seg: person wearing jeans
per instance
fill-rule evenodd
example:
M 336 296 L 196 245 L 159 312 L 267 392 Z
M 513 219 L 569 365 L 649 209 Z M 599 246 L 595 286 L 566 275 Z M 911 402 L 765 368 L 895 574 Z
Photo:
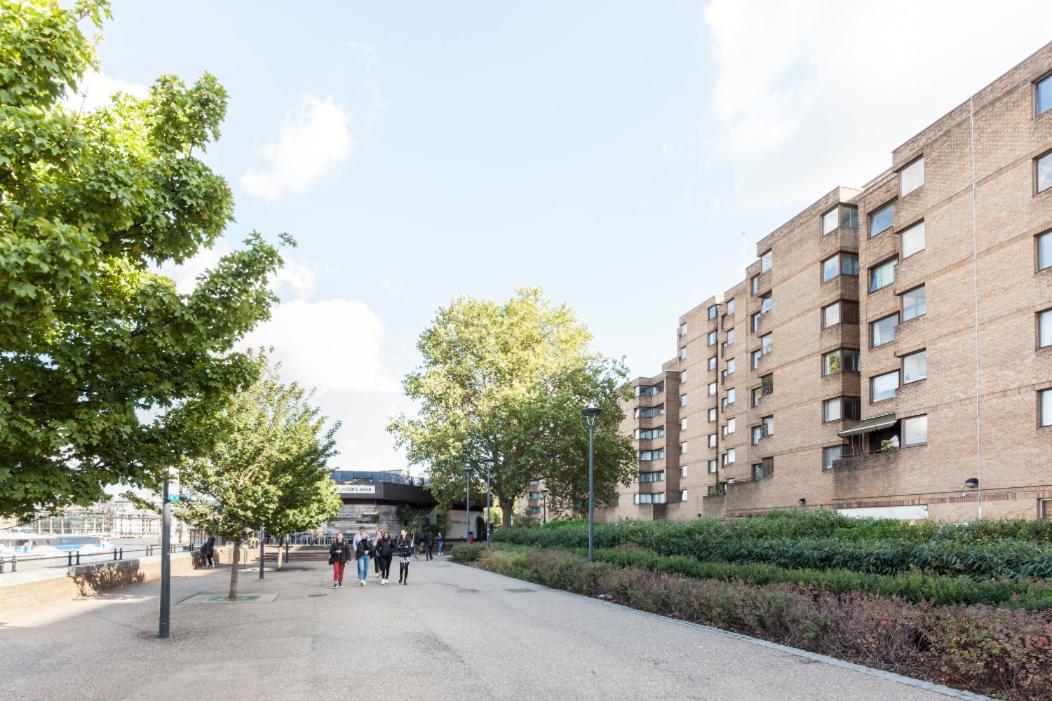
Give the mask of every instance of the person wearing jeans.
M 368 569 L 370 557 L 372 556 L 373 544 L 369 541 L 367 533 L 364 527 L 360 529 L 356 547 L 356 552 L 358 571 L 360 586 L 365 587 L 368 575 Z

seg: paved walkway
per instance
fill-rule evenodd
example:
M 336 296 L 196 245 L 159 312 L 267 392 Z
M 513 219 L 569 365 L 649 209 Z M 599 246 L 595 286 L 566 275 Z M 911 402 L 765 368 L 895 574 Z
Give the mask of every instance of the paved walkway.
M 251 570 L 242 571 L 242 594 L 277 594 L 273 603 L 175 604 L 170 640 L 157 640 L 157 583 L 136 586 L 106 598 L 58 605 L 49 612 L 0 620 L 0 699 L 254 699 L 498 699 L 839 699 L 946 699 L 939 693 L 632 610 L 441 561 L 428 562 L 412 562 L 410 586 L 369 584 L 332 591 L 325 563 L 299 563 L 260 582 Z M 228 570 L 173 580 L 173 600 L 179 603 L 200 594 L 225 592 Z

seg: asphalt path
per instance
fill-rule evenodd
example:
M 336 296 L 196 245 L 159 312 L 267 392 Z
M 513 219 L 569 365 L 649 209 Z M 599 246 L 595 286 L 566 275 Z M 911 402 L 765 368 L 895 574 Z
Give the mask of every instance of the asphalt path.
M 331 575 L 324 563 L 292 563 L 286 572 L 268 572 L 262 582 L 252 568 L 241 570 L 242 594 L 274 596 L 270 603 L 188 603 L 193 596 L 225 593 L 229 570 L 221 569 L 173 579 L 172 638 L 157 640 L 158 583 L 134 586 L 102 598 L 65 603 L 0 619 L 0 699 L 311 699 L 345 698 L 356 699 L 720 699 L 809 699 L 946 699 L 950 692 L 773 646 L 439 560 L 412 562 L 409 586 L 380 585 L 371 574 L 367 587 L 359 587 L 349 569 L 343 590 L 330 589 Z

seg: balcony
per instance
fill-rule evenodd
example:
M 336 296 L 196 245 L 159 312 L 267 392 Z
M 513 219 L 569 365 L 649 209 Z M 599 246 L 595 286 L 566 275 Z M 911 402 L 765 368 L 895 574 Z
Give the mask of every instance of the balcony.
M 900 452 L 898 448 L 869 451 L 862 450 L 854 451 L 845 451 L 840 458 L 832 461 L 832 471 L 845 471 L 874 468 L 895 463 Z

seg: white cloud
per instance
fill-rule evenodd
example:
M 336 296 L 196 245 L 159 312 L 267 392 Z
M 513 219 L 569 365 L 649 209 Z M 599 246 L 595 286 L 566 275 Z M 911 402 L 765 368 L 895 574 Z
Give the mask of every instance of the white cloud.
M 860 186 L 889 166 L 891 151 L 1047 42 L 1052 24 L 1052 3 L 1007 0 L 996 3 L 961 3 L 948 0 L 889 0 L 879 3 L 802 0 L 774 3 L 757 0 L 712 0 L 703 13 L 712 42 L 715 73 L 711 101 L 717 129 L 709 135 L 705 155 L 732 167 L 740 206 L 804 204 L 839 185 Z
M 277 139 L 263 146 L 258 152 L 264 166 L 246 169 L 239 182 L 248 194 L 267 199 L 274 199 L 286 191 L 301 192 L 347 158 L 354 143 L 350 130 L 350 114 L 330 96 L 323 99 L 308 94 L 302 97 L 297 107 L 286 116 Z
M 147 86 L 127 82 L 90 69 L 82 78 L 75 93 L 67 93 L 63 100 L 64 106 L 69 110 L 75 112 L 88 112 L 109 104 L 110 100 L 116 93 L 121 92 L 140 98 L 145 98 L 148 94 Z

